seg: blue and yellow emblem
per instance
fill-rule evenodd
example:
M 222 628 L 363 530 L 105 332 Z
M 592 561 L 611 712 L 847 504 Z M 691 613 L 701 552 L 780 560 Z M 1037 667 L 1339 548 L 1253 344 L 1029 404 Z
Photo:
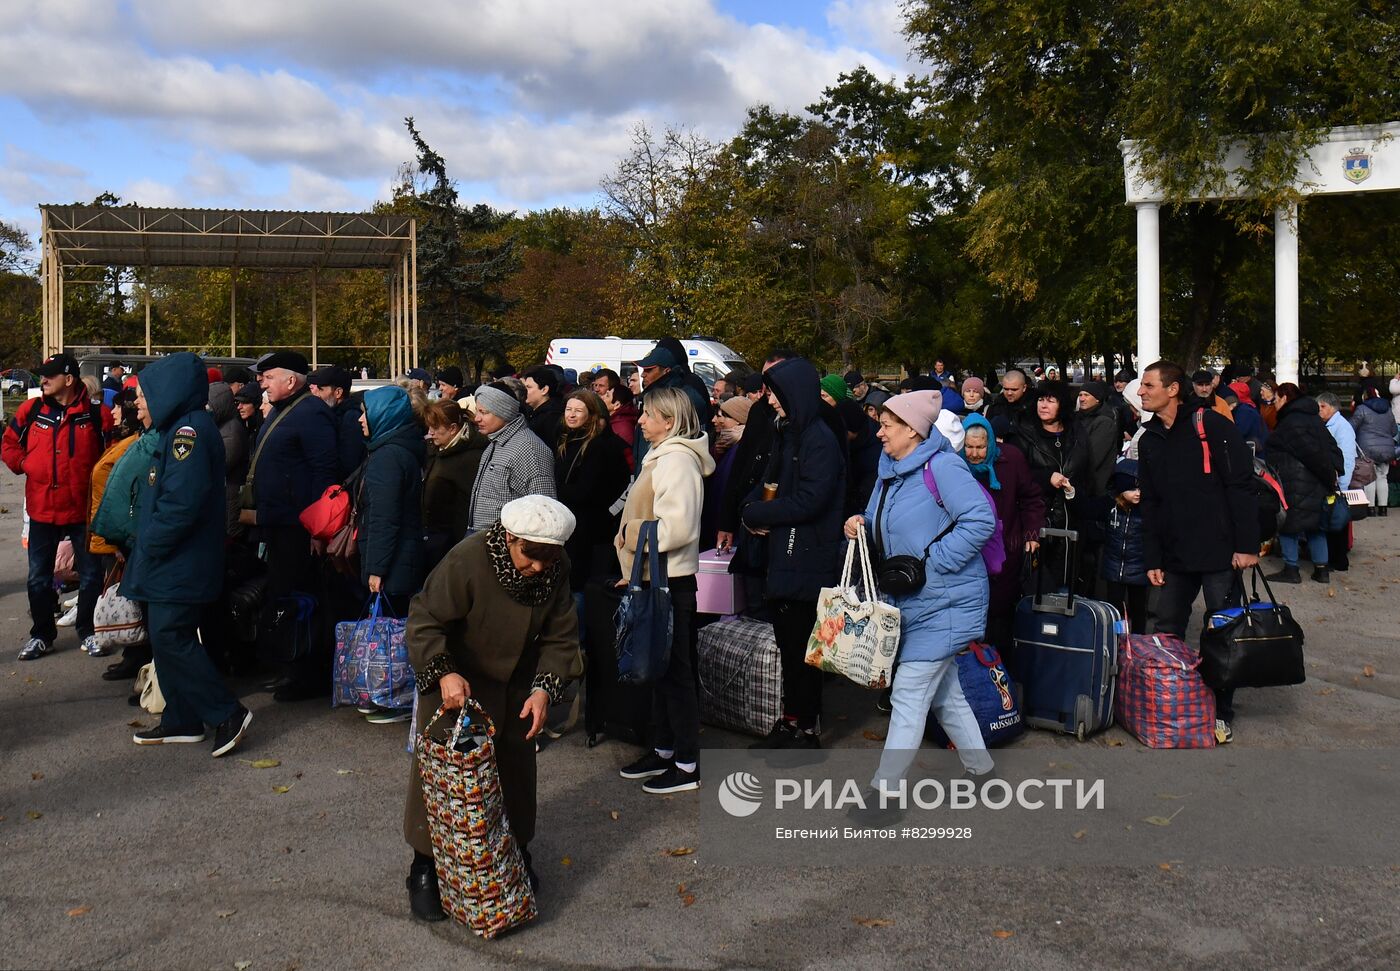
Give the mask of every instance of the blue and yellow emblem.
M 1344 175 L 1350 181 L 1358 184 L 1366 180 L 1371 175 L 1371 155 L 1358 147 L 1350 150 L 1343 158 Z

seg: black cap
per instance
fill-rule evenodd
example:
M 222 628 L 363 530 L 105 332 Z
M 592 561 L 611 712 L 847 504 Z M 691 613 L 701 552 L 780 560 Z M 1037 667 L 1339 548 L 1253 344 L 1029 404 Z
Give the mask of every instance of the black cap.
M 234 402 L 248 404 L 260 404 L 262 400 L 263 391 L 254 383 L 249 382 L 244 384 L 234 395 Z
M 259 373 L 264 373 L 273 369 L 284 369 L 303 375 L 307 375 L 311 369 L 305 356 L 297 352 L 283 350 L 271 353 L 259 359 L 256 368 Z
M 41 377 L 55 377 L 61 375 L 71 375 L 77 377 L 79 373 L 79 365 L 75 358 L 66 353 L 59 353 L 49 357 L 35 370 L 35 374 Z
M 864 382 L 865 380 L 859 371 L 854 370 L 847 372 L 844 376 L 844 380 L 849 389 L 854 389 Z
M 1080 389 L 1081 391 L 1090 395 L 1100 402 L 1107 400 L 1108 392 L 1107 386 L 1105 382 L 1094 380 L 1082 382 Z
M 1128 383 L 1137 378 L 1136 372 L 1130 368 L 1123 368 L 1116 373 L 1115 377 L 1115 381 L 1120 381 L 1124 383 Z
M 743 377 L 740 382 L 742 388 L 745 394 L 751 394 L 759 392 L 763 389 L 763 380 L 761 372 L 751 372 Z
M 444 368 L 437 373 L 436 380 L 439 382 L 444 382 L 453 387 L 460 388 L 463 386 L 464 380 L 463 374 L 460 368 L 454 365 Z
M 232 366 L 222 370 L 225 383 L 230 383 L 247 384 L 253 382 L 253 376 L 251 372 L 248 368 L 241 366 Z
M 315 385 L 321 387 L 340 388 L 349 396 L 352 386 L 352 376 L 345 368 L 334 365 L 329 365 L 318 369 L 308 374 L 308 384 Z
M 644 368 L 656 366 L 667 368 L 675 368 L 679 364 L 670 351 L 658 344 L 644 357 L 636 362 L 639 367 Z
M 1192 377 L 1192 384 L 1207 384 L 1212 382 L 1215 376 L 1213 371 L 1202 369 L 1195 372 Z

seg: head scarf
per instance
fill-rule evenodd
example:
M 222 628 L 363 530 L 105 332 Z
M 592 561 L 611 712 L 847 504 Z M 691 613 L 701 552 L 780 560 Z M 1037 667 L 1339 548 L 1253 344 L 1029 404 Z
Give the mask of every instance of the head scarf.
M 960 453 L 974 475 L 980 479 L 985 475 L 988 488 L 992 490 L 1000 490 L 1000 484 L 995 473 L 994 466 L 1000 452 L 995 433 L 989 421 L 979 414 L 970 414 L 963 419 L 964 432 L 976 427 L 984 428 L 988 439 L 986 460 L 982 463 L 974 464 L 967 458 L 965 444 Z

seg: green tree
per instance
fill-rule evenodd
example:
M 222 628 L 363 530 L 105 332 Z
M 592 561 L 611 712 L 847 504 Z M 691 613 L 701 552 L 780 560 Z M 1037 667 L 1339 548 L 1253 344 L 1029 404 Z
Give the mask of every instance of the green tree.
M 510 217 L 484 205 L 464 206 L 447 172 L 446 161 L 428 145 L 409 117 L 404 121 L 418 151 L 416 171 L 427 179 L 421 188 L 410 169 L 405 169 L 388 210 L 413 213 L 418 219 L 418 263 L 421 354 L 430 365 L 467 362 L 479 377 L 488 359 L 502 360 L 519 337 L 504 330 L 501 324 L 508 305 L 499 288 L 516 266 L 513 239 L 500 236 Z
M 40 324 L 41 287 L 32 272 L 32 261 L 29 256 L 32 246 L 29 236 L 19 227 L 0 221 L 0 366 L 29 365 L 37 361 Z

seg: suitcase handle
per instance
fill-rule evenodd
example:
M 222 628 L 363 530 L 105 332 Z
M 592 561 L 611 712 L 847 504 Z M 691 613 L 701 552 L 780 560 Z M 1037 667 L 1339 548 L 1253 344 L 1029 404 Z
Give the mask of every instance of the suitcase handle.
M 1077 560 L 1077 553 L 1079 534 L 1077 530 L 1042 527 L 1038 533 L 1042 541 L 1048 538 L 1061 538 L 1066 540 L 1065 547 L 1066 553 L 1065 576 L 1067 587 L 1065 594 L 1056 593 L 1046 594 L 1044 590 L 1045 561 L 1043 557 L 1038 559 L 1033 607 L 1037 612 L 1060 614 L 1066 616 L 1073 616 L 1075 612 L 1075 603 L 1073 565 Z

